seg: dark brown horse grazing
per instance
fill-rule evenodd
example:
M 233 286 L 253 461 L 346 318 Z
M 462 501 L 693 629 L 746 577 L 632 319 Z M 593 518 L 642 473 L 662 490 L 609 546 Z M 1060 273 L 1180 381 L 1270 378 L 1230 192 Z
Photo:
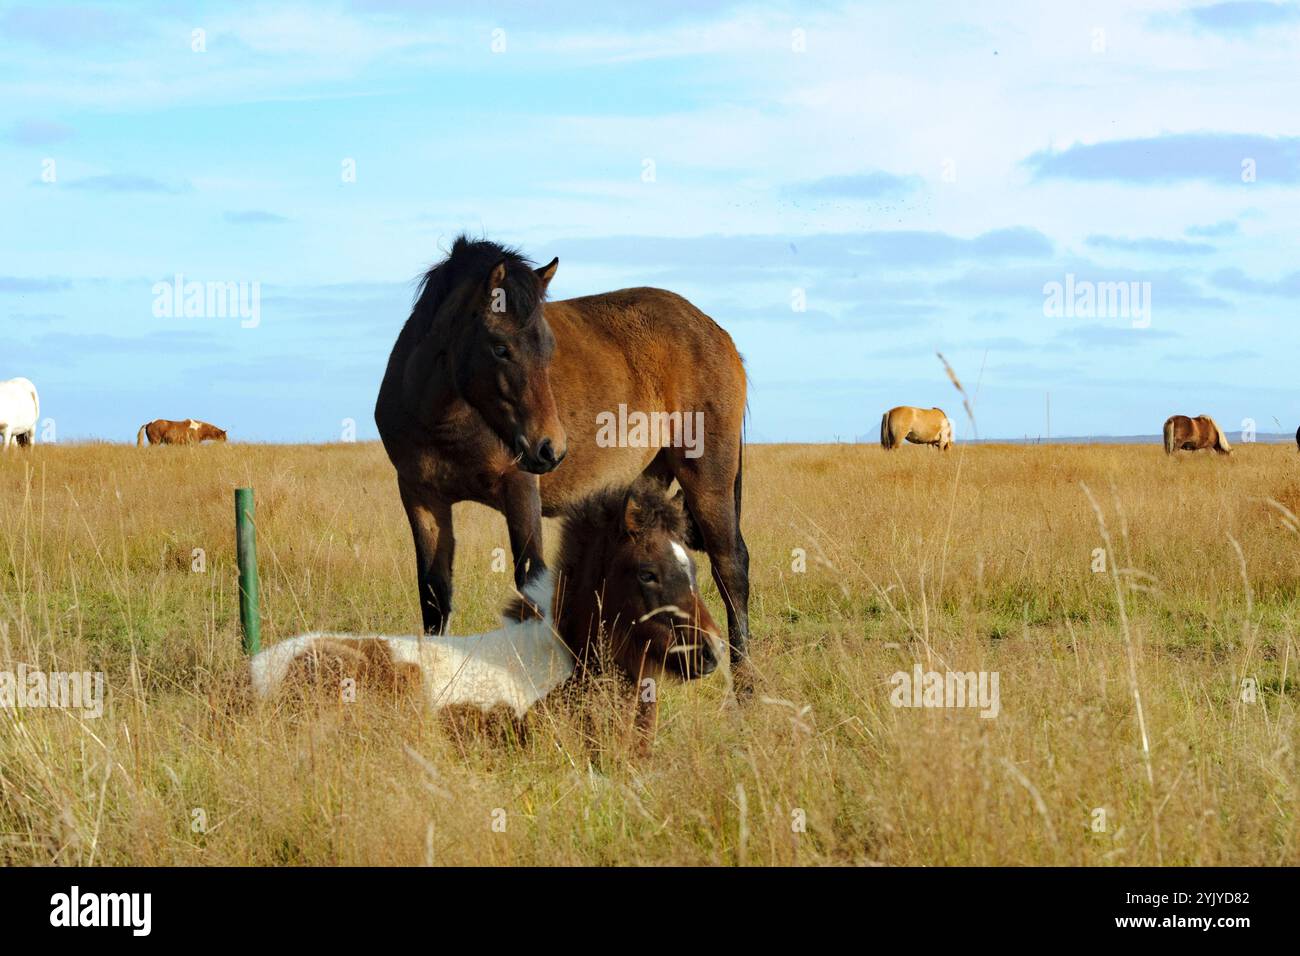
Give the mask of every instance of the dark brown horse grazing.
M 149 444 L 185 444 L 200 443 L 206 440 L 227 441 L 226 431 L 208 423 L 192 419 L 177 421 L 158 419 L 142 425 L 137 434 L 137 446 L 143 446 L 147 437 Z
M 250 671 L 254 692 L 265 699 L 292 685 L 329 687 L 336 696 L 342 679 L 401 693 L 422 693 L 431 708 L 479 711 L 509 710 L 520 721 L 535 703 L 576 677 L 575 688 L 583 688 L 584 678 L 608 667 L 631 683 L 643 748 L 654 738 L 659 692 L 646 693 L 645 680 L 690 679 L 712 673 L 723 650 L 716 626 L 698 592 L 695 566 L 684 545 L 686 518 L 677 501 L 668 499 L 659 481 L 643 477 L 629 489 L 607 489 L 565 509 L 557 567 L 530 582 L 528 598 L 511 602 L 497 631 L 470 637 L 307 634 L 274 644 L 253 659 Z
M 1163 431 L 1165 453 L 1170 455 L 1179 450 L 1197 450 L 1211 448 L 1222 454 L 1231 454 L 1232 449 L 1225 436 L 1212 418 L 1203 415 L 1192 418 L 1181 415 L 1175 415 L 1166 420 Z
M 442 632 L 450 615 L 454 547 L 452 504 L 469 499 L 497 509 L 506 516 L 518 588 L 544 569 L 540 520 L 597 489 L 648 474 L 666 487 L 675 478 L 682 488 L 692 545 L 708 551 L 714 578 L 726 602 L 731 655 L 736 663 L 745 659 L 748 634 L 748 554 L 740 529 L 742 438 L 746 385 L 743 364 L 728 334 L 680 295 L 641 287 L 542 305 L 559 260 L 535 270 L 519 253 L 493 243 L 460 237 L 447 259 L 427 272 L 411 314 L 396 342 L 379 393 L 374 418 L 395 471 L 415 543 L 420 603 L 425 631 Z M 651 434 L 634 423 L 655 415 L 661 424 L 676 415 L 677 435 Z

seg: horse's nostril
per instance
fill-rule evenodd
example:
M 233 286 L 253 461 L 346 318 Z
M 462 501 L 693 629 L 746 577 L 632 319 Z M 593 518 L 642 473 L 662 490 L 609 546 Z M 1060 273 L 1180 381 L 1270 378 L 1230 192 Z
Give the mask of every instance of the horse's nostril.
M 543 462 L 550 464 L 556 461 L 553 444 L 550 438 L 544 438 L 538 447 L 537 456 Z

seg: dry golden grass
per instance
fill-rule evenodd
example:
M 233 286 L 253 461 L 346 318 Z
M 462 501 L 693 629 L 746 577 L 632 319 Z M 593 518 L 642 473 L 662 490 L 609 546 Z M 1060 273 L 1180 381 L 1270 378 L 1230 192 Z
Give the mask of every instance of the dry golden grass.
M 233 555 L 233 487 L 252 484 L 257 498 L 265 642 L 312 628 L 412 632 L 417 625 L 412 550 L 388 461 L 375 445 L 146 448 L 99 445 L 44 447 L 0 459 L 0 669 L 104 670 L 109 694 L 101 720 L 59 710 L 0 710 L 0 863 L 209 864 L 1294 864 L 1299 862 L 1296 698 L 1300 457 L 1289 447 L 1243 446 L 1230 461 L 1202 455 L 1169 462 L 1157 447 L 963 447 L 945 456 L 912 446 L 890 455 L 868 446 L 752 446 L 747 455 L 745 527 L 752 555 L 754 658 L 763 680 L 755 700 L 728 708 L 718 680 L 666 687 L 657 749 L 647 760 L 631 757 L 607 688 L 591 706 L 595 721 L 561 708 L 538 716 L 525 742 L 452 728 L 400 700 L 251 704 L 244 698 Z M 491 572 L 493 549 L 507 545 L 503 519 L 474 505 L 458 507 L 457 631 L 486 630 L 510 591 L 508 575 Z M 972 710 L 897 709 L 889 704 L 890 675 L 918 663 L 935 670 L 998 671 L 1002 712 L 988 721 Z M 1112 543 L 1107 574 L 1091 570 L 1103 533 L 1082 484 L 1094 495 Z M 206 572 L 191 571 L 193 548 L 206 550 Z M 1258 682 L 1255 702 L 1242 701 L 1243 677 Z M 1106 832 L 1093 831 L 1094 808 L 1107 809 Z M 807 552 L 807 572 L 792 571 L 796 548 Z

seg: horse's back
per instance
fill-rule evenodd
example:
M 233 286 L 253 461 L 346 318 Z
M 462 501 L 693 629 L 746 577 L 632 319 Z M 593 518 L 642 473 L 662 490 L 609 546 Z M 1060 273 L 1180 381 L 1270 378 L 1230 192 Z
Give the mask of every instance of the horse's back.
M 0 393 L 7 395 L 29 397 L 34 398 L 36 394 L 35 386 L 30 380 L 20 377 L 0 381 Z
M 612 483 L 630 481 L 647 469 L 666 446 L 622 441 L 628 416 L 676 415 L 672 425 L 681 437 L 699 441 L 698 455 L 738 459 L 746 396 L 746 378 L 743 363 L 730 335 L 710 317 L 681 296 L 663 289 L 640 287 L 546 303 L 545 314 L 558 343 L 550 371 L 553 392 L 568 435 L 569 461 L 541 479 L 544 512 L 551 514 L 568 501 Z M 602 421 L 614 426 L 602 434 Z M 614 432 L 618 441 L 606 440 Z
M 679 294 L 653 287 L 636 287 L 547 303 L 545 313 L 561 345 L 569 347 L 584 343 L 588 346 L 583 352 L 619 353 L 632 366 L 641 365 L 648 357 L 667 357 L 678 363 L 674 369 L 723 371 L 723 384 L 733 379 L 743 384 L 743 365 L 731 337 L 716 321 Z M 689 364 L 682 363 L 683 352 L 688 352 Z

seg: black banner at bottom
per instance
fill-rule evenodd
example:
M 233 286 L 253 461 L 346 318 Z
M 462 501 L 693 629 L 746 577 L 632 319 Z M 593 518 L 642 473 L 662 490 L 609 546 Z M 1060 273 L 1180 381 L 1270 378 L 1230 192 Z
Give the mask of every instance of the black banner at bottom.
M 475 869 L 448 870 L 306 869 L 10 869 L 0 870 L 0 926 L 10 948 L 34 937 L 78 936 L 82 945 L 93 936 L 129 945 L 136 940 L 213 944 L 284 939 L 296 944 L 374 942 L 411 933 L 441 946 L 482 930 L 503 941 L 516 935 L 532 944 L 559 943 L 576 932 L 599 940 L 605 931 L 659 938 L 689 930 L 698 942 L 716 934 L 732 943 L 758 933 L 815 931 L 809 941 L 844 930 L 875 943 L 893 938 L 914 943 L 952 933 L 974 940 L 1086 940 L 1100 937 L 1187 941 L 1196 937 L 1228 946 L 1266 941 L 1292 925 L 1294 872 L 1268 869 L 1071 869 L 569 870 Z

